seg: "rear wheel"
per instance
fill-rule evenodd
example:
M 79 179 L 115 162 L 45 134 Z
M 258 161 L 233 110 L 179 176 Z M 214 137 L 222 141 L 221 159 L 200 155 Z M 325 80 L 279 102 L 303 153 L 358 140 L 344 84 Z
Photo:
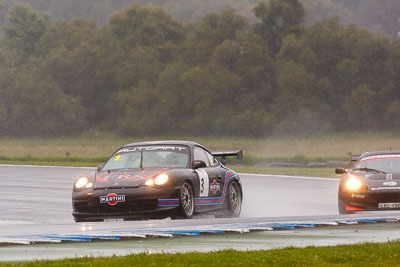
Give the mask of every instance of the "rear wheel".
M 191 185 L 187 183 L 184 183 L 181 188 L 180 193 L 180 207 L 181 215 L 185 218 L 190 218 L 193 216 L 194 212 L 194 197 L 193 190 Z
M 241 192 L 239 184 L 235 181 L 233 181 L 228 185 L 227 196 L 227 216 L 230 217 L 239 217 L 241 212 L 242 198 Z

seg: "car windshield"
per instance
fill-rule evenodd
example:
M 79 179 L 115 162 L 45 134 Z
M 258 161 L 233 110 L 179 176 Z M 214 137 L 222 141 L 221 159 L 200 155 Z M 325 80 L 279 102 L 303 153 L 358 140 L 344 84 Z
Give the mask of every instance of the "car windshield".
M 354 167 L 354 169 L 364 169 L 364 168 L 376 170 L 381 171 L 387 173 L 391 173 L 400 172 L 400 155 L 377 155 L 375 156 L 371 156 L 362 158 Z
M 185 146 L 157 145 L 158 146 L 151 145 L 153 146 L 139 146 L 125 147 L 120 149 L 110 158 L 104 166 L 102 170 L 120 169 L 143 168 L 167 167 L 180 168 L 184 168 L 188 167 L 189 157 L 189 148 Z

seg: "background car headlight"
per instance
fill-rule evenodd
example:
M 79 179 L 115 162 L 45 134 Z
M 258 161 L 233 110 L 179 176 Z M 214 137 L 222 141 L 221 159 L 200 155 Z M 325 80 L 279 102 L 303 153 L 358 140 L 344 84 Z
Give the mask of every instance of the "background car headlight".
M 93 185 L 89 180 L 87 177 L 82 177 L 78 179 L 75 183 L 75 188 L 77 189 L 81 189 L 85 187 L 87 185 L 91 185 L 89 184 Z
M 350 190 L 357 190 L 361 188 L 361 182 L 356 178 L 349 178 L 346 182 L 346 188 Z
M 162 185 L 166 183 L 167 182 L 169 178 L 167 174 L 161 174 L 157 176 L 154 180 L 154 184 L 158 185 Z

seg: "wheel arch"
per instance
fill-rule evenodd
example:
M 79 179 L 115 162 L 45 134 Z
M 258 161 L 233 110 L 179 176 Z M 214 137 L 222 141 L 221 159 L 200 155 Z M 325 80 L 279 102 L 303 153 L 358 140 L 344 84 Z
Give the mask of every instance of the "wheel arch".
M 242 185 L 239 178 L 237 177 L 239 176 L 235 176 L 234 178 L 230 180 L 226 188 L 228 188 L 229 184 L 232 184 L 230 183 L 234 182 L 238 183 L 240 191 L 241 199 L 242 201 L 243 199 L 243 190 Z M 226 197 L 228 195 L 225 194 L 224 199 L 224 203 L 226 199 Z
M 192 188 L 194 196 L 196 195 L 195 189 L 194 187 L 193 180 L 192 182 L 189 178 L 185 178 L 182 182 L 180 186 L 181 186 L 185 183 L 188 183 Z

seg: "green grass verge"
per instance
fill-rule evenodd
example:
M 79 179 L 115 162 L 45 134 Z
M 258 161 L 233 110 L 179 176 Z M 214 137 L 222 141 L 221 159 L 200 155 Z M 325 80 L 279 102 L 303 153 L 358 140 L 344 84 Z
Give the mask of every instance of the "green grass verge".
M 78 157 L 67 158 L 58 156 L 46 156 L 42 157 L 38 156 L 18 156 L 12 157 L 0 156 L 0 164 L 11 165 L 26 165 L 49 166 L 58 166 L 81 167 L 97 167 L 100 163 L 104 163 L 107 159 L 107 157 L 86 158 Z M 331 168 L 304 168 L 282 167 L 260 167 L 249 165 L 230 165 L 226 165 L 237 172 L 242 173 L 267 174 L 276 175 L 290 175 L 301 176 L 322 177 L 335 178 L 334 170 Z
M 83 166 L 94 167 L 103 162 L 121 145 L 138 141 L 174 139 L 191 140 L 201 143 L 212 151 L 244 149 L 244 160 L 229 159 L 228 164 L 234 169 L 240 172 L 327 177 L 334 177 L 333 169 L 289 168 L 277 168 L 257 167 L 253 165 L 263 165 L 270 162 L 282 162 L 306 164 L 313 162 L 325 162 L 333 160 L 349 161 L 348 152 L 357 154 L 367 151 L 390 149 L 400 149 L 400 135 L 395 133 L 347 133 L 305 137 L 287 136 L 264 138 L 226 137 L 184 137 L 180 136 L 140 138 L 128 138 L 102 133 L 93 132 L 77 137 L 53 138 L 0 138 L 0 164 L 9 164 L 47 165 L 64 166 Z M 67 153 L 71 156 L 66 157 Z
M 242 164 L 246 165 L 263 164 L 273 162 L 294 163 L 301 164 L 305 164 L 318 162 L 339 161 L 349 161 L 350 157 L 348 156 L 310 156 L 300 155 L 280 157 L 272 157 L 258 156 L 247 153 L 244 158 L 239 160 L 235 158 L 227 158 L 227 162 L 231 164 Z
M 71 162 L 65 161 L 61 162 L 53 161 L 0 161 L 0 164 L 7 165 L 25 165 L 44 166 L 52 166 L 71 167 L 97 167 L 101 162 L 96 163 L 84 162 Z
M 198 266 L 216 266 L 220 267 L 225 266 L 400 266 L 400 242 L 390 242 L 388 243 L 378 244 L 368 243 L 356 245 L 346 245 L 331 247 L 288 248 L 265 251 L 255 251 L 239 252 L 232 250 L 228 250 L 210 253 L 164 254 L 141 254 L 122 257 L 115 257 L 69 259 L 54 261 L 40 261 L 21 263 L 11 263 L 1 264 L 1 266 L 119 266 Z
M 305 137 L 285 136 L 267 138 L 223 137 L 184 137 L 180 136 L 139 138 L 129 138 L 97 133 L 91 133 L 83 136 L 59 138 L 0 138 L 0 152 L 2 156 L 0 160 L 11 160 L 4 157 L 21 157 L 21 155 L 32 155 L 23 157 L 51 157 L 51 160 L 35 160 L 52 162 L 56 161 L 63 162 L 55 157 L 65 158 L 68 153 L 72 161 L 77 158 L 88 159 L 99 158 L 108 158 L 119 146 L 129 143 L 147 140 L 158 140 L 173 139 L 192 140 L 204 145 L 212 151 L 244 149 L 244 158 L 239 164 L 252 164 L 278 161 L 283 162 L 301 163 L 322 162 L 333 160 L 349 160 L 348 153 L 358 154 L 367 151 L 390 149 L 400 149 L 400 141 L 399 134 L 391 133 L 347 133 Z M 19 162 L 20 158 L 11 158 L 11 159 Z
M 333 168 L 305 168 L 283 167 L 261 167 L 241 165 L 237 165 L 229 166 L 228 167 L 240 173 L 264 174 L 278 175 L 301 176 L 313 177 L 334 178 L 339 178 L 335 173 Z
M 54 155 L 65 156 L 66 152 L 69 152 L 71 156 L 94 157 L 101 156 L 108 156 L 114 152 L 119 146 L 129 143 L 147 140 L 163 140 L 167 139 L 182 140 L 192 140 L 198 142 L 213 151 L 237 149 L 243 149 L 245 153 L 245 159 L 250 156 L 263 159 L 273 159 L 292 158 L 301 157 L 296 160 L 303 161 L 308 158 L 313 160 L 319 158 L 324 159 L 328 158 L 337 159 L 348 159 L 348 152 L 356 154 L 368 151 L 391 149 L 400 149 L 400 137 L 399 133 L 346 133 L 303 137 L 299 136 L 284 136 L 265 138 L 233 137 L 216 137 L 206 136 L 200 137 L 180 136 L 137 138 L 120 137 L 98 133 L 88 133 L 87 135 L 75 137 L 55 138 L 0 138 L 0 150 L 2 155 L 14 156 L 23 155 Z
M 22 162 L 33 162 L 62 163 L 66 164 L 83 163 L 92 164 L 104 163 L 108 158 L 108 156 L 95 157 L 89 156 L 84 157 L 82 156 L 74 156 L 70 157 L 55 155 L 20 155 L 14 156 L 0 155 L 0 162 L 11 162 L 15 163 Z M 240 160 L 234 159 L 228 159 L 227 164 L 252 165 L 260 163 L 277 162 L 292 163 L 307 164 L 313 162 L 326 162 L 330 160 L 345 160 L 341 158 L 329 157 L 308 157 L 299 155 L 291 157 L 277 157 L 261 158 L 249 155 L 245 158 Z
M 3 162 L 47 162 L 66 163 L 70 163 L 72 164 L 77 163 L 81 163 L 96 164 L 99 162 L 104 162 L 109 158 L 107 157 L 79 157 L 75 156 L 73 157 L 69 157 L 54 155 L 40 156 L 26 155 L 12 156 L 8 156 L 0 155 L 0 161 Z

